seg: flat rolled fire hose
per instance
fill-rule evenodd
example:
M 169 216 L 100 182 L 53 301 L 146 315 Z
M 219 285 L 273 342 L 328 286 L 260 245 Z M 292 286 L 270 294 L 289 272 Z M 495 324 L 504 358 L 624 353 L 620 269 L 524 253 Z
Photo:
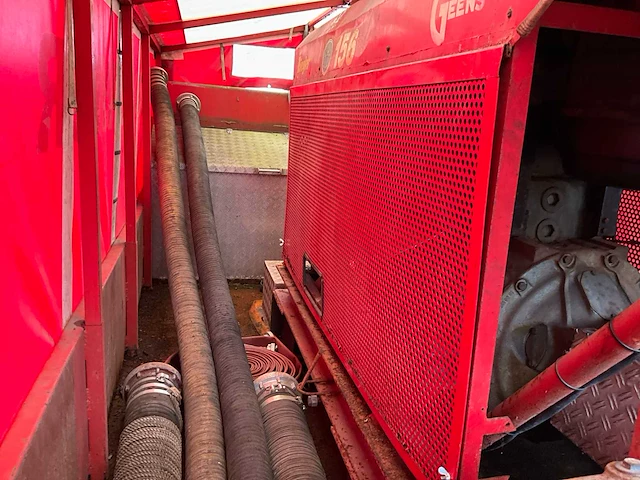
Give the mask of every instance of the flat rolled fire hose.
M 297 369 L 291 360 L 281 353 L 263 347 L 245 344 L 245 348 L 252 376 L 254 380 L 265 373 L 272 372 L 278 372 L 285 373 L 293 377 L 297 377 L 298 373 Z

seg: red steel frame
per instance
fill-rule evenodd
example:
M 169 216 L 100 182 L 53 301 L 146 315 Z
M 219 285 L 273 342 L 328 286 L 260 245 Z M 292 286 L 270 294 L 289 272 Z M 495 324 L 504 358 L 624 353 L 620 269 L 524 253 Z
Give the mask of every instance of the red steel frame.
M 138 343 L 138 293 L 136 212 L 137 199 L 136 194 L 135 110 L 134 92 L 133 57 L 133 7 L 129 5 L 122 5 L 121 9 L 123 30 L 123 110 L 124 139 L 125 209 L 126 239 L 125 250 L 126 300 L 126 346 L 136 348 Z
M 105 364 L 101 296 L 102 285 L 101 260 L 99 241 L 100 235 L 98 189 L 98 172 L 95 85 L 93 62 L 92 2 L 88 0 L 73 0 L 75 52 L 75 69 L 77 90 L 77 117 L 80 193 L 82 253 L 83 265 L 85 335 L 86 346 L 87 404 L 89 446 L 89 473 L 94 478 L 100 478 L 106 472 L 108 448 L 107 415 L 107 403 L 105 381 Z
M 496 336 L 503 285 L 503 276 L 505 272 L 520 165 L 534 64 L 538 30 L 520 40 L 503 66 L 500 82 L 499 98 L 487 211 L 485 241 L 478 305 L 478 321 L 474 343 L 474 355 L 470 383 L 469 399 L 460 469 L 461 478 L 472 478 L 478 471 L 484 435 L 507 432 L 513 429 L 509 418 L 487 418 L 487 403 L 491 377 L 487 373 L 493 371 L 494 340 Z
M 149 25 L 149 33 L 154 34 L 197 27 L 237 21 L 256 18 L 261 18 L 271 16 L 323 8 L 332 8 L 344 4 L 343 0 L 319 0 L 311 2 L 294 4 L 252 11 L 236 13 L 192 20 L 183 20 Z
M 150 56 L 151 52 L 150 45 L 150 35 L 146 33 L 142 33 L 140 50 L 141 60 L 141 82 L 140 87 L 142 90 L 142 132 L 141 130 L 142 142 L 143 184 L 141 195 L 141 202 L 143 206 L 143 284 L 146 286 L 152 286 L 152 243 L 151 223 L 152 219 L 151 204 L 151 120 L 150 91 Z
M 102 306 L 103 268 L 110 268 L 118 252 L 106 256 L 104 265 L 100 253 L 99 195 L 98 184 L 96 109 L 93 59 L 92 2 L 88 0 L 73 0 L 77 96 L 77 110 L 79 170 L 84 299 L 85 344 L 89 457 L 89 474 L 94 478 L 101 478 L 106 474 L 108 449 L 107 413 L 109 401 L 106 390 L 105 344 Z M 136 348 L 138 340 L 138 290 L 136 216 L 135 120 L 133 85 L 133 27 L 134 15 L 132 5 L 122 5 L 123 27 L 123 81 L 125 184 L 125 217 L 126 231 L 125 254 L 126 300 L 126 345 Z M 151 234 L 150 229 L 150 99 L 149 66 L 150 36 L 143 33 L 141 45 L 143 103 L 142 159 L 145 173 L 143 193 L 145 220 L 145 278 L 147 282 L 151 282 L 150 269 Z
M 163 46 L 161 50 L 162 53 L 182 51 L 201 49 L 205 49 L 222 45 L 241 44 L 285 38 L 300 34 L 305 31 L 305 26 L 301 25 L 287 29 L 259 33 L 235 37 L 206 41 Z

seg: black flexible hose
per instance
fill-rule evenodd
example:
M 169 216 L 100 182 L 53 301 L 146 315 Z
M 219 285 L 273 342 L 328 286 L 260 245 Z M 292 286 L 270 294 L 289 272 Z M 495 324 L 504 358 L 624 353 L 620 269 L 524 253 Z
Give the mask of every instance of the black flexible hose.
M 298 381 L 293 377 L 283 372 L 272 372 L 261 375 L 254 382 L 255 388 L 261 408 L 275 480 L 326 480 L 325 473 L 316 449 L 302 409 L 302 403 L 297 391 Z
M 265 428 L 268 440 L 275 480 L 327 480 L 310 433 L 304 414 L 300 405 L 288 400 L 279 400 L 262 406 L 262 410 Z
M 188 191 L 191 222 L 197 265 L 209 332 L 209 339 L 215 362 L 223 423 L 228 476 L 229 480 L 263 480 L 272 478 L 272 474 L 263 423 L 239 326 L 236 320 L 235 311 L 221 259 L 212 204 L 206 155 L 199 118 L 200 102 L 194 94 L 182 94 L 178 99 L 187 169 Z
M 167 87 L 167 74 L 162 68 L 154 67 L 151 74 L 151 91 L 154 114 L 160 206 L 164 244 L 168 270 L 169 284 L 176 325 L 181 362 L 185 424 L 185 480 L 226 479 L 224 439 L 215 370 L 188 241 L 178 159 L 175 123 L 172 106 Z

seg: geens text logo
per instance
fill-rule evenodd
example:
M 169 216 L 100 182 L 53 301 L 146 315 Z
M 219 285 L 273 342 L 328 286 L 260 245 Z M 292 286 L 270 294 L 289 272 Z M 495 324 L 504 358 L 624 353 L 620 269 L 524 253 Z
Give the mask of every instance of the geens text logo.
M 461 17 L 469 13 L 480 11 L 484 7 L 485 0 L 433 0 L 430 21 L 430 25 L 431 37 L 436 45 L 440 45 L 444 42 L 447 22 L 455 18 Z

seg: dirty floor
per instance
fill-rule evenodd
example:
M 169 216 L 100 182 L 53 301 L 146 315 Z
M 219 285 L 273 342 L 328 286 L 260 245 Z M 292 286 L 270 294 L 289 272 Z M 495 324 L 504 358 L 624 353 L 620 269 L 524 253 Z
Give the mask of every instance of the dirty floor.
M 139 348 L 137 352 L 126 352 L 119 383 L 124 380 L 127 374 L 140 364 L 153 361 L 163 361 L 178 349 L 177 339 L 168 285 L 166 281 L 154 281 L 153 288 L 145 288 L 142 293 L 139 309 Z M 315 408 L 306 410 L 310 427 L 329 480 L 338 480 L 348 478 L 338 450 L 329 429 L 329 424 L 323 409 Z M 230 291 L 235 306 L 237 319 L 243 336 L 258 335 L 249 316 L 249 310 L 253 302 L 263 297 L 259 285 L 254 283 L 240 283 L 230 282 Z M 109 413 L 109 474 L 108 479 L 112 479 L 120 433 L 123 427 L 125 403 L 117 391 L 112 400 Z

